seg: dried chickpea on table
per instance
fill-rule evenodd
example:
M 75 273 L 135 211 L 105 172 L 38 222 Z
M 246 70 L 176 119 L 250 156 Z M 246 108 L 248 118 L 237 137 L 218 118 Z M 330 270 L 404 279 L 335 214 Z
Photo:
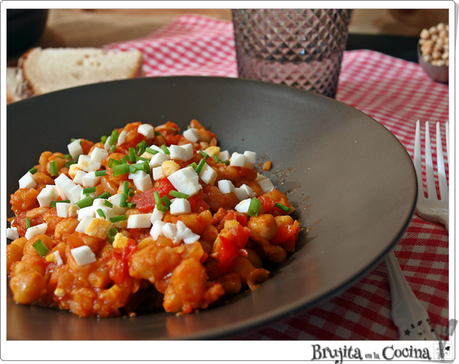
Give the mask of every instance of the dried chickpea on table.
M 433 26 L 428 29 L 423 29 L 420 34 L 420 38 L 419 42 L 422 56 L 425 62 L 430 63 L 435 66 L 449 66 L 449 24 L 440 23 L 436 26 Z
M 15 301 L 20 304 L 32 304 L 69 310 L 80 317 L 134 315 L 162 308 L 167 312 L 188 313 L 203 309 L 245 289 L 255 290 L 271 273 L 264 268 L 267 261 L 282 263 L 290 252 L 294 251 L 300 224 L 290 216 L 294 209 L 286 196 L 275 188 L 269 179 L 258 174 L 254 168 L 256 154 L 250 151 L 230 154 L 217 146 L 216 135 L 205 129 L 197 120 L 192 120 L 189 127 L 181 134 L 177 125 L 171 122 L 156 127 L 139 122 L 129 123 L 96 143 L 83 139 L 72 140 L 68 145 L 68 154 L 43 152 L 37 164 L 20 179 L 19 188 L 11 197 L 10 202 L 15 215 L 8 230 L 8 237 L 13 240 L 7 247 L 7 264 L 9 283 Z

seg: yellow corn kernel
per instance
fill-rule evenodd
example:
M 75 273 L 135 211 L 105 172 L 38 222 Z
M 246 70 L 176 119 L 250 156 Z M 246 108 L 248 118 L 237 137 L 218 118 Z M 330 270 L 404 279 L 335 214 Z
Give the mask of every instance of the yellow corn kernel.
M 180 166 L 175 162 L 171 160 L 163 162 L 163 163 L 161 167 L 162 171 L 162 172 L 166 178 L 167 177 L 169 176 L 180 169 Z
M 48 254 L 45 259 L 46 259 L 47 262 L 55 262 L 56 260 L 54 253 L 50 254 Z
M 59 297 L 61 297 L 65 296 L 65 290 L 61 288 L 56 288 L 54 292 L 55 295 Z

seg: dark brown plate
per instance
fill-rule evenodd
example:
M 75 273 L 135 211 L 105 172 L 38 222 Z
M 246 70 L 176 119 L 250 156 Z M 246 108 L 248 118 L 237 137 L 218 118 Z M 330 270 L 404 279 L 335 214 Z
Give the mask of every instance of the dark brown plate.
M 139 121 L 159 125 L 169 120 L 176 123 L 183 129 L 194 117 L 217 134 L 222 148 L 232 151 L 254 150 L 261 160 L 271 160 L 273 164 L 272 179 L 282 192 L 286 192 L 297 209 L 295 213 L 303 228 L 296 252 L 290 255 L 285 263 L 274 269 L 270 278 L 255 293 L 244 292 L 226 304 L 193 314 L 177 316 L 160 312 L 134 318 L 82 319 L 64 311 L 16 305 L 9 296 L 7 307 L 7 339 L 105 340 L 158 339 L 198 339 L 225 338 L 264 326 L 313 307 L 345 290 L 367 274 L 395 245 L 406 228 L 414 211 L 417 191 L 415 172 L 409 155 L 396 137 L 380 124 L 360 111 L 330 98 L 284 86 L 238 79 L 187 76 L 181 77 L 147 78 L 110 82 L 80 87 L 52 93 L 11 104 L 7 109 L 7 164 L 8 196 L 18 188 L 18 179 L 37 162 L 41 152 L 46 150 L 66 152 L 66 146 L 72 137 L 96 140 L 129 122 Z

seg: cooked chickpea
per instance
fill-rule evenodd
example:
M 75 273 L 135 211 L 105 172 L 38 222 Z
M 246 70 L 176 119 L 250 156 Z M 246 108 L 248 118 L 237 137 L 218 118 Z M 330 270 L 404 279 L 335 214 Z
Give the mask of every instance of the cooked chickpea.
M 422 30 L 420 35 L 421 39 L 425 40 L 430 38 L 430 34 L 428 30 L 426 29 L 424 29 Z
M 39 299 L 46 291 L 46 282 L 45 278 L 41 274 L 36 271 L 30 271 L 23 274 L 15 275 L 10 281 L 10 287 L 13 293 L 13 298 L 17 303 L 22 304 L 29 304 Z
M 436 26 L 433 26 L 428 29 L 423 29 L 420 34 L 419 43 L 422 57 L 424 61 L 435 66 L 442 66 L 449 65 L 449 42 L 448 31 L 449 29 L 448 24 L 440 23 Z

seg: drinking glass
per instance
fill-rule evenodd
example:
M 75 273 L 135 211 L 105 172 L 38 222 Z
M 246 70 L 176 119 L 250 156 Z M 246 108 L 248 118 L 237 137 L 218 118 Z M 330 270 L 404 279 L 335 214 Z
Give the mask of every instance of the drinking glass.
M 319 93 L 334 98 L 336 94 L 342 59 L 348 36 L 348 27 L 352 10 L 344 9 L 234 9 L 232 11 L 239 77 L 283 84 Z

